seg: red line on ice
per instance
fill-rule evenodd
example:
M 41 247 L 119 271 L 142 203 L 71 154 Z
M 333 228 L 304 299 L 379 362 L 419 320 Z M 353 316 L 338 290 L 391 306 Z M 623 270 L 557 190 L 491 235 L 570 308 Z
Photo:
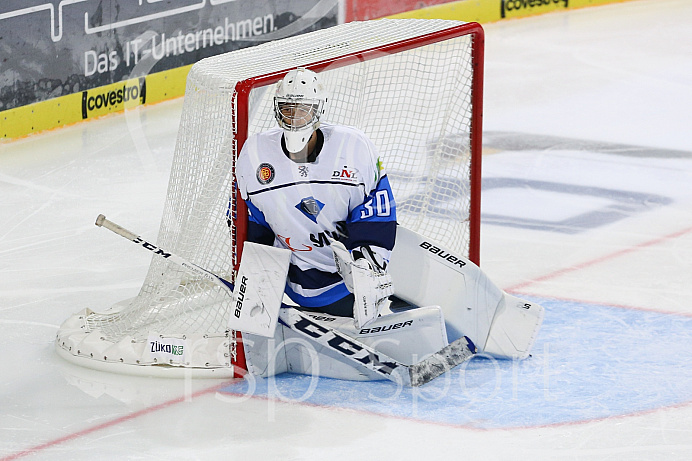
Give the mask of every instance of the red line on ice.
M 6 457 L 0 459 L 0 461 L 6 461 L 15 460 L 25 456 L 32 455 L 52 447 L 78 438 L 100 430 L 108 428 L 137 418 L 174 405 L 185 401 L 192 398 L 198 397 L 215 392 L 235 381 L 225 381 L 212 387 L 198 391 L 189 395 L 182 396 L 120 417 L 84 429 L 44 443 L 35 446 L 12 454 Z
M 692 231 L 692 226 L 691 227 L 627 248 L 587 261 L 577 265 L 562 269 L 553 272 L 519 284 L 504 289 L 513 292 L 520 291 L 526 287 L 542 281 L 550 280 L 566 274 L 578 271 L 615 258 L 649 247 L 677 238 Z

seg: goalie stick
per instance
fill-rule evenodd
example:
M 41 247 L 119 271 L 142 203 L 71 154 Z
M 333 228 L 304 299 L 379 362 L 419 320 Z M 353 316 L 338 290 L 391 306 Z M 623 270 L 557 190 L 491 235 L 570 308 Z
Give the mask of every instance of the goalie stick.
M 411 365 L 407 365 L 339 331 L 323 325 L 297 309 L 283 304 L 278 318 L 284 325 L 307 339 L 330 349 L 350 361 L 364 367 L 382 377 L 403 385 L 416 387 L 431 381 L 445 372 L 470 359 L 476 351 L 472 342 L 466 337 L 460 338 L 423 360 Z M 96 225 L 107 229 L 188 270 L 205 279 L 215 283 L 232 294 L 234 285 L 223 278 L 185 259 L 148 242 L 137 235 L 114 223 L 101 214 L 97 217 Z

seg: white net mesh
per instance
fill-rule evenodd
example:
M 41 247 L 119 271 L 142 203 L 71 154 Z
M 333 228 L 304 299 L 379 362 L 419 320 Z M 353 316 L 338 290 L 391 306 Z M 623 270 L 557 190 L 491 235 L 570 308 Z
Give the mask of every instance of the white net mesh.
M 331 94 L 323 122 L 357 126 L 370 137 L 379 150 L 397 201 L 398 223 L 467 255 L 469 243 L 469 180 L 474 35 L 463 35 L 391 54 L 391 43 L 410 43 L 414 39 L 461 26 L 461 22 L 436 20 L 382 20 L 347 24 L 206 59 L 196 64 L 189 75 L 169 187 L 157 245 L 217 274 L 231 278 L 236 261 L 235 216 L 238 204 L 228 199 L 234 197 L 233 168 L 246 129 L 248 135 L 276 126 L 272 110 L 273 84 L 253 88 L 247 96 L 247 107 L 235 84 L 248 79 L 270 74 L 280 78 L 287 69 L 318 63 L 322 81 Z M 103 341 L 115 344 L 127 337 L 134 342 L 145 341 L 151 331 L 173 334 L 225 335 L 231 296 L 213 284 L 199 279 L 174 264 L 155 256 L 139 295 L 113 314 L 91 314 L 85 317 L 85 330 L 98 332 Z M 337 58 L 373 49 L 364 60 L 351 60 L 347 66 Z

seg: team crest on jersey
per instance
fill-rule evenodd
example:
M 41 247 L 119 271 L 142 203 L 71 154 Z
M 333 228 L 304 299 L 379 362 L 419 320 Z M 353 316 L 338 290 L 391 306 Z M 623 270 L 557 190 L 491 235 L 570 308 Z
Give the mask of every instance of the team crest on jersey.
M 307 217 L 311 220 L 316 223 L 317 221 L 317 217 L 325 205 L 321 202 L 313 197 L 309 197 L 302 199 L 300 203 L 295 206 L 300 211 Z
M 274 168 L 271 164 L 267 163 L 262 163 L 258 168 L 256 174 L 257 180 L 261 183 L 259 184 L 265 185 L 269 183 L 273 180 L 275 176 L 275 172 Z

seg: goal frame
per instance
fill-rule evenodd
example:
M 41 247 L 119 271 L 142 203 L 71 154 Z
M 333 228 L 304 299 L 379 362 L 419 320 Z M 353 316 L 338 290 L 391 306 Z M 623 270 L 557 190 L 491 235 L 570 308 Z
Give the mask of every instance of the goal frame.
M 307 34 L 285 38 L 286 42 L 268 42 L 257 47 L 265 47 L 253 55 L 253 49 L 243 49 L 203 60 L 190 71 L 181 123 L 190 123 L 191 129 L 179 131 L 159 237 L 156 244 L 231 281 L 239 267 L 247 234 L 248 210 L 236 186 L 235 170 L 239 153 L 253 130 L 264 129 L 275 121 L 255 96 L 260 95 L 262 104 L 270 101 L 270 87 L 299 65 L 324 75 L 326 81 L 333 75 L 329 71 L 383 58 L 382 66 L 387 66 L 387 57 L 456 39 L 464 44 L 462 66 L 443 67 L 430 77 L 427 88 L 436 90 L 464 115 L 449 126 L 420 117 L 413 127 L 400 122 L 384 134 L 415 139 L 417 126 L 432 132 L 438 127 L 464 128 L 459 142 L 442 129 L 431 141 L 440 145 L 434 149 L 443 169 L 463 165 L 463 172 L 451 176 L 452 185 L 445 184 L 445 178 L 420 176 L 430 186 L 418 201 L 434 209 L 440 190 L 464 190 L 452 199 L 463 202 L 463 214 L 453 214 L 450 222 L 464 228 L 458 251 L 479 266 L 480 262 L 480 224 L 484 44 L 484 31 L 479 23 L 436 20 L 378 20 L 381 24 L 356 23 L 342 24 L 346 34 L 332 33 L 328 29 L 312 32 L 312 39 Z M 242 333 L 230 329 L 227 319 L 233 296 L 187 267 L 175 267 L 168 259 L 155 255 L 139 295 L 120 302 L 105 311 L 82 310 L 66 320 L 56 335 L 56 349 L 63 358 L 86 367 L 126 374 L 171 377 L 242 377 L 253 364 L 247 358 Z M 430 53 L 422 61 L 413 61 L 401 75 L 410 77 L 420 62 L 434 68 L 436 62 L 443 63 L 442 54 Z M 419 158 L 426 167 L 429 159 L 411 144 L 403 144 L 401 159 Z M 370 113 L 372 127 L 389 121 L 389 113 L 378 112 L 376 104 Z M 400 169 L 387 168 L 391 180 L 397 174 L 403 178 L 417 166 L 407 162 Z M 387 74 L 377 84 L 397 92 L 397 78 Z M 428 232 L 447 232 L 433 212 Z M 402 98 L 397 114 L 414 114 L 408 99 Z M 176 350 L 161 358 L 153 345 L 162 344 Z M 428 99 L 420 99 L 415 107 L 421 111 L 435 108 Z M 410 95 L 425 94 L 417 83 L 406 87 Z M 199 162 L 208 170 L 198 169 L 196 175 L 189 173 L 190 162 Z M 255 124 L 256 109 L 262 107 L 263 125 Z M 220 245 L 199 244 L 201 237 Z M 345 114 L 360 115 L 348 105 Z M 405 214 L 400 214 L 400 222 L 408 226 Z M 198 172 L 213 172 L 209 177 Z M 228 229 L 220 222 L 227 219 Z

